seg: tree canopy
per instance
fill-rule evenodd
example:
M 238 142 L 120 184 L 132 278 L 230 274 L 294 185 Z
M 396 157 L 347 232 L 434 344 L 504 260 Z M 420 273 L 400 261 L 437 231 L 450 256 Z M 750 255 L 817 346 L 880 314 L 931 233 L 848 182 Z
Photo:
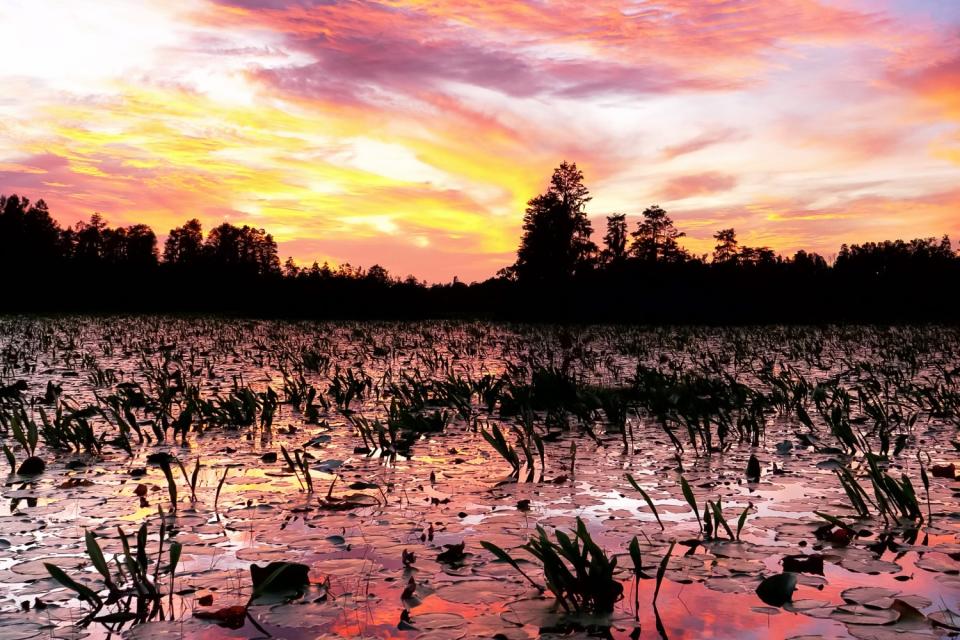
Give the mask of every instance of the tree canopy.
M 584 176 L 574 163 L 563 162 L 555 169 L 546 192 L 529 200 L 523 222 L 523 234 L 515 263 L 511 271 L 520 281 L 530 283 L 556 283 L 568 280 L 584 269 L 589 268 L 598 247 L 591 241 L 592 227 L 584 208 L 591 198 L 583 180 Z
M 506 318 L 704 322 L 814 322 L 848 320 L 960 320 L 960 298 L 948 294 L 960 277 L 960 260 L 947 236 L 843 245 L 832 264 L 819 254 L 802 250 L 787 258 L 764 246 L 749 246 L 740 241 L 734 227 L 717 230 L 712 255 L 694 256 L 680 244 L 686 237 L 665 209 L 657 205 L 645 206 L 632 224 L 626 212 L 608 213 L 600 250 L 591 238 L 593 230 L 587 208 L 592 199 L 581 169 L 565 161 L 554 170 L 545 192 L 528 200 L 515 263 L 487 281 L 468 285 L 454 279 L 451 283 L 428 285 L 414 277 L 396 278 L 382 265 L 318 264 L 303 268 L 290 257 L 281 265 L 276 240 L 264 229 L 222 222 L 207 232 L 195 217 L 170 230 L 159 252 L 157 235 L 145 223 L 114 227 L 98 213 L 65 229 L 56 222 L 43 199 L 33 202 L 17 195 L 0 196 L 0 264 L 6 279 L 0 310 L 197 310 L 296 315 L 407 317 L 491 314 Z

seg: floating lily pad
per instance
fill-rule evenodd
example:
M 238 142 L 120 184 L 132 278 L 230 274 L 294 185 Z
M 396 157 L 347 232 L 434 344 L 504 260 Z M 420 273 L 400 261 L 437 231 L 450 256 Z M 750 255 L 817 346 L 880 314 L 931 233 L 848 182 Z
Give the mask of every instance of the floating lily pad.
M 791 600 L 797 585 L 797 575 L 793 573 L 782 573 L 765 578 L 756 589 L 756 594 L 762 601 L 771 606 L 778 607 L 782 606 Z
M 883 625 L 890 624 L 898 620 L 900 616 L 899 612 L 893 609 L 880 609 L 863 605 L 851 604 L 838 607 L 831 616 L 832 619 L 849 624 L 864 625 Z

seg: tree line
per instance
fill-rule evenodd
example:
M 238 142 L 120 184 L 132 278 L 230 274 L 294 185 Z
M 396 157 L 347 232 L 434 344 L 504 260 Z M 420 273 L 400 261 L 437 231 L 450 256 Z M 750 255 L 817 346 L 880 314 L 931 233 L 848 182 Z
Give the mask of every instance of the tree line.
M 576 163 L 563 162 L 554 172 L 547 192 L 529 200 L 523 224 L 523 234 L 515 263 L 499 272 L 498 277 L 530 284 L 565 284 L 594 272 L 647 271 L 652 267 L 676 267 L 682 265 L 710 265 L 715 271 L 727 275 L 733 270 L 746 270 L 779 266 L 810 273 L 832 270 L 842 273 L 861 273 L 882 276 L 916 274 L 918 270 L 933 274 L 956 267 L 960 256 L 953 251 L 949 237 L 889 241 L 841 247 L 835 262 L 831 267 L 822 255 L 799 250 L 791 257 L 783 257 L 768 247 L 752 247 L 740 244 L 734 228 L 719 229 L 712 237 L 717 242 L 711 255 L 696 256 L 682 247 L 679 241 L 685 236 L 662 207 L 653 204 L 644 210 L 633 231 L 629 230 L 625 213 L 615 213 L 607 217 L 602 249 L 592 241 L 592 224 L 584 209 L 591 198 Z
M 716 231 L 711 254 L 694 255 L 680 244 L 685 235 L 660 205 L 647 206 L 631 230 L 625 213 L 606 215 L 606 228 L 598 246 L 586 207 L 592 197 L 576 164 L 563 162 L 555 169 L 546 191 L 528 201 L 515 262 L 482 283 L 427 284 L 411 276 L 396 278 L 381 266 L 321 265 L 302 267 L 289 258 L 281 265 L 277 243 L 264 229 L 222 223 L 206 232 L 195 218 L 169 231 L 161 249 L 155 232 L 146 224 L 112 227 L 98 214 L 64 229 L 51 215 L 43 199 L 34 203 L 18 195 L 0 196 L 0 267 L 5 275 L 0 309 L 7 311 L 138 311 L 225 312 L 269 316 L 345 317 L 471 317 L 571 321 L 710 322 L 955 321 L 960 317 L 960 301 L 952 289 L 960 273 L 960 259 L 947 237 L 843 245 L 832 264 L 816 253 L 800 251 L 786 258 L 769 248 L 742 245 L 733 227 Z

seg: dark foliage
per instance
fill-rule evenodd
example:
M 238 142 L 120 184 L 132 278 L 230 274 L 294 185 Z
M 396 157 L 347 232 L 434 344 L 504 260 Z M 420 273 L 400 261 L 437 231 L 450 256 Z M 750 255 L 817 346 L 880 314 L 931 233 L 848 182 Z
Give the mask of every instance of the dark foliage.
M 960 259 L 947 237 L 843 246 L 832 266 L 820 255 L 801 251 L 786 259 L 768 248 L 741 246 L 733 228 L 716 232 L 716 247 L 711 258 L 692 256 L 677 243 L 683 234 L 660 206 L 647 207 L 632 233 L 623 214 L 609 215 L 601 251 L 591 240 L 592 228 L 583 208 L 591 197 L 575 164 L 562 163 L 554 173 L 547 192 L 529 201 L 516 263 L 483 283 L 425 284 L 410 276 L 401 281 L 376 264 L 366 270 L 345 264 L 333 269 L 326 264 L 301 268 L 290 259 L 281 267 L 276 242 L 265 230 L 224 223 L 205 233 L 195 218 L 169 232 L 161 255 L 154 232 L 144 224 L 112 228 L 97 214 L 64 230 L 51 216 L 43 200 L 33 203 L 16 195 L 0 196 L 0 259 L 5 289 L 0 310 L 8 312 L 217 312 L 260 316 L 417 318 L 432 317 L 480 317 L 540 321 L 594 321 L 716 323 L 785 323 L 958 321 L 960 301 L 954 286 L 960 279 Z
M 518 250 L 516 263 L 502 272 L 505 277 L 531 283 L 549 284 L 563 284 L 592 267 L 597 248 L 590 238 L 592 227 L 584 209 L 587 202 L 591 200 L 588 190 L 583 183 L 583 175 L 576 165 L 563 162 L 554 172 L 547 192 L 528 201 L 523 226 L 524 233 Z

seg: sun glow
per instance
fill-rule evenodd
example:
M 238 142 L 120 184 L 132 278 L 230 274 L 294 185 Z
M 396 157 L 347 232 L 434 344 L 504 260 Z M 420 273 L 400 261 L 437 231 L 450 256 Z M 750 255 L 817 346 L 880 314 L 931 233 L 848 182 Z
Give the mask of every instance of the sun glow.
M 665 2 L 528 3 L 366 2 L 282 3 L 248 0 L 103 1 L 9 0 L 0 7 L 6 37 L 0 39 L 0 172 L 4 191 L 45 198 L 65 224 L 99 211 L 115 223 L 146 222 L 162 233 L 192 216 L 209 227 L 224 219 L 265 227 L 284 242 L 280 249 L 307 264 L 319 255 L 354 264 L 378 264 L 433 280 L 486 278 L 511 260 L 527 199 L 542 191 L 553 167 L 565 158 L 581 165 L 595 197 L 588 208 L 597 229 L 614 210 L 634 216 L 654 201 L 668 208 L 694 251 L 709 250 L 715 229 L 731 226 L 784 252 L 802 248 L 831 253 L 843 242 L 959 233 L 960 48 L 950 36 L 960 12 L 945 23 L 942 6 L 934 21 L 925 3 L 859 1 L 853 9 L 814 0 L 740 3 L 736 10 L 713 3 Z

